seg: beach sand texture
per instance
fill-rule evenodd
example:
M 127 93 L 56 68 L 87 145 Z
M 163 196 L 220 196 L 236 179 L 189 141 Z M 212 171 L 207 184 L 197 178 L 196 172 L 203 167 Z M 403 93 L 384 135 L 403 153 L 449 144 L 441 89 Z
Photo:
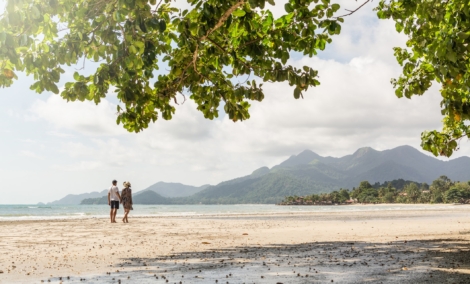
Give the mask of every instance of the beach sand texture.
M 130 223 L 109 224 L 107 219 L 94 218 L 73 220 L 35 221 L 0 221 L 0 283 L 119 283 L 217 283 L 466 283 L 470 283 L 470 206 L 452 206 L 444 209 L 420 211 L 386 211 L 364 212 L 268 214 L 181 217 L 129 218 Z

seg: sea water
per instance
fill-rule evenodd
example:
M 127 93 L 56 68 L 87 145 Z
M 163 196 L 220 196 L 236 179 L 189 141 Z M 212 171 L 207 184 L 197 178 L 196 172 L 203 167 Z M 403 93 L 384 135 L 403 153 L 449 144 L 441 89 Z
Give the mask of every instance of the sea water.
M 458 210 L 468 206 L 448 205 L 440 204 L 432 205 L 428 204 L 406 205 L 402 204 L 382 205 L 354 205 L 332 206 L 284 206 L 270 205 L 248 204 L 242 204 L 238 205 L 134 205 L 130 215 L 137 216 L 148 217 L 157 216 L 207 216 L 251 214 L 261 214 L 322 212 L 387 211 L 396 210 L 400 211 L 407 210 Z M 109 215 L 109 206 L 105 205 L 0 205 L 0 221 L 15 220 L 40 220 L 92 218 L 107 218 Z

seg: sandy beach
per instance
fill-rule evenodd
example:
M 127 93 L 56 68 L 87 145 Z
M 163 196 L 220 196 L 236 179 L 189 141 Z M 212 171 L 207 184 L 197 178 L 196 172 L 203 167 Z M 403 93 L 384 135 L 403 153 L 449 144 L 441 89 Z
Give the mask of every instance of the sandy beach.
M 130 224 L 110 224 L 108 219 L 93 218 L 72 220 L 24 221 L 0 221 L 0 283 L 227 283 L 463 283 L 470 283 L 470 206 L 450 206 L 443 209 L 390 211 L 231 215 L 180 217 L 129 217 Z

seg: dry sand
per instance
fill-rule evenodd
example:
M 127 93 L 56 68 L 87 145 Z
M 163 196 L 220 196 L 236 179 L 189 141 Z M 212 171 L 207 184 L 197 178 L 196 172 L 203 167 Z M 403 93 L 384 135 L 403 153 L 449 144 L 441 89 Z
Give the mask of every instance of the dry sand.
M 130 224 L 110 224 L 107 219 L 91 219 L 46 221 L 0 221 L 0 283 L 80 283 L 151 283 L 332 283 L 470 283 L 470 206 L 450 206 L 446 209 L 419 211 L 398 211 L 254 215 L 239 215 L 184 217 L 136 218 L 130 217 Z

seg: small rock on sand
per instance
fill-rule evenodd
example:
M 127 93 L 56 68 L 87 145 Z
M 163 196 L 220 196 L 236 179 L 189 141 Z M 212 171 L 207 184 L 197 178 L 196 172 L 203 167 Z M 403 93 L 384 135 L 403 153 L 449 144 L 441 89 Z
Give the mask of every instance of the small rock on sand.
M 3 270 L 0 270 L 0 274 L 4 273 Z

